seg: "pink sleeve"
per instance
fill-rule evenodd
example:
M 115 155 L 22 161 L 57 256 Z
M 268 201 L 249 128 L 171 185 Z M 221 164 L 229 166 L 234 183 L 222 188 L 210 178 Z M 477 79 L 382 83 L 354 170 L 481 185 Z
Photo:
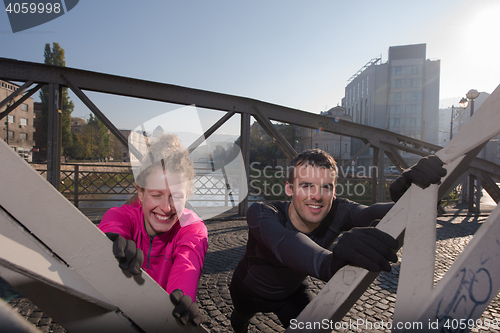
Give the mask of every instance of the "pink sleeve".
M 120 207 L 115 207 L 110 209 L 104 214 L 102 219 L 98 227 L 103 233 L 111 232 L 119 233 L 118 234 L 126 239 L 133 239 L 133 217 L 128 210 L 122 206 Z
M 166 290 L 169 294 L 176 289 L 181 289 L 185 295 L 190 295 L 194 303 L 196 296 L 199 278 L 201 277 L 204 259 L 208 246 L 208 239 L 206 226 L 201 221 L 185 227 L 180 228 L 174 251 L 174 261 L 168 279 Z

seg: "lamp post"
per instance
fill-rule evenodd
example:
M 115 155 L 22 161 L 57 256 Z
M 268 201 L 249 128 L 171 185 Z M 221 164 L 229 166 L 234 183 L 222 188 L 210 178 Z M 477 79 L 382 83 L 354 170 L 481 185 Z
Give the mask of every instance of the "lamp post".
M 455 118 L 459 116 L 459 114 L 455 114 L 455 111 L 457 108 L 454 107 L 454 105 L 452 105 L 451 115 L 450 126 L 450 142 L 453 137 L 453 122 L 455 119 Z M 466 98 L 462 98 L 459 102 L 460 107 L 458 109 L 461 110 L 465 109 L 466 108 L 468 104 L 468 100 Z
M 480 211 L 481 186 L 480 179 L 476 179 L 474 175 L 470 174 L 468 178 L 468 185 L 466 190 L 468 193 L 468 208 L 469 212 L 474 213 L 479 213 Z M 472 117 L 474 113 L 474 101 L 480 94 L 476 89 L 472 89 L 467 92 L 466 97 L 468 102 L 470 102 L 470 117 Z
M 479 95 L 480 94 L 477 90 L 473 89 L 470 89 L 466 95 L 467 98 L 470 102 L 470 114 L 471 118 L 474 112 L 474 99 L 476 99 Z

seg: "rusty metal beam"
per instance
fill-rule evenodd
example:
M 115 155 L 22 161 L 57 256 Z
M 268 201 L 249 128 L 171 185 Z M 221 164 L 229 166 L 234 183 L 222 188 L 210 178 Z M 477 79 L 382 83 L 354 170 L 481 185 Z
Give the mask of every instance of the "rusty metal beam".
M 345 163 L 344 162 L 343 168 L 345 168 L 351 165 L 351 163 L 357 159 L 365 150 L 371 146 L 371 143 L 365 143 L 365 144 L 361 149 L 356 152 L 354 156 Z M 375 157 L 375 152 L 374 155 Z
M 128 147 L 129 151 L 133 153 L 140 162 L 143 157 L 141 153 L 134 147 L 128 145 L 128 140 L 124 136 L 114 125 L 99 109 L 79 88 L 78 86 L 73 83 L 70 79 L 63 75 L 64 80 L 68 86 L 80 99 L 96 116 L 115 136 L 125 147 Z
M 255 109 L 256 114 L 254 116 L 257 121 L 271 138 L 278 146 L 285 155 L 286 155 L 289 160 L 291 160 L 298 154 L 286 139 L 273 125 L 267 116 L 261 112 L 257 109 Z
M 243 179 L 248 180 L 249 176 L 249 172 L 250 148 L 250 114 L 241 114 L 241 125 L 240 132 L 241 130 L 240 143 L 240 147 L 244 164 L 240 166 L 240 181 Z M 238 214 L 241 216 L 246 216 L 246 212 L 248 208 L 248 195 L 240 190 L 239 193 L 240 198 L 239 199 L 240 202 L 238 210 Z
M 333 118 L 248 98 L 167 84 L 69 68 L 2 58 L 0 62 L 0 77 L 16 81 L 22 81 L 31 80 L 35 82 L 56 83 L 64 86 L 68 85 L 63 76 L 74 83 L 79 89 L 165 102 L 186 105 L 194 104 L 199 107 L 224 111 L 234 111 L 240 113 L 247 113 L 255 117 L 258 110 L 272 120 L 343 135 L 369 141 L 383 140 L 398 147 L 398 149 L 410 152 L 421 150 L 420 154 L 428 154 L 436 151 L 442 147 L 385 130 L 342 120 L 335 121 Z
M 202 135 L 194 142 L 188 147 L 189 154 L 193 151 L 202 143 L 209 137 L 219 128 L 233 116 L 236 112 L 232 111 L 227 113 L 222 117 L 213 125 Z
M 480 178 L 483 182 L 481 183 L 483 187 L 491 197 L 497 204 L 500 202 L 500 189 L 496 183 L 490 176 L 489 174 L 482 172 L 481 173 Z
M 423 156 L 433 154 L 442 147 L 388 131 L 343 120 L 336 121 L 331 118 L 295 109 L 247 98 L 149 81 L 118 76 L 64 67 L 0 58 L 0 77 L 7 80 L 45 83 L 53 83 L 68 86 L 68 79 L 80 90 L 86 90 L 158 101 L 187 105 L 195 104 L 199 107 L 251 115 L 257 117 L 257 110 L 268 117 L 268 119 L 342 135 L 360 139 L 366 143 L 370 142 L 372 146 L 389 145 L 395 149 Z
M 62 143 L 62 114 L 60 106 L 61 100 L 61 93 L 62 87 L 57 84 L 49 83 L 48 119 L 47 142 L 47 181 L 53 185 L 56 189 L 60 189 L 60 166 Z

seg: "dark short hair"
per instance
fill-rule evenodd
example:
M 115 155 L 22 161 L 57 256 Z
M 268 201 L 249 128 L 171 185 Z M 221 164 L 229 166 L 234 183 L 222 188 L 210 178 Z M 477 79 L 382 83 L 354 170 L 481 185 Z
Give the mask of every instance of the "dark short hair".
M 334 171 L 334 182 L 336 182 L 338 174 L 337 164 L 331 155 L 324 151 L 319 149 L 309 149 L 300 153 L 291 160 L 290 165 L 287 171 L 288 171 L 287 181 L 292 185 L 295 177 L 296 168 L 300 166 L 306 166 L 310 165 L 315 166 L 320 168 L 331 169 Z

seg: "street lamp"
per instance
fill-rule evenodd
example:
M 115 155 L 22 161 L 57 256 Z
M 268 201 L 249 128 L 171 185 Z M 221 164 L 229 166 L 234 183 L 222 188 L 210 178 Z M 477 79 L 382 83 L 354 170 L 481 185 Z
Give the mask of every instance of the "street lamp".
M 455 114 L 455 110 L 456 109 L 453 104 L 452 107 L 451 113 L 450 130 L 450 142 L 453 137 L 453 122 L 459 115 L 460 114 Z M 460 107 L 458 108 L 459 110 L 462 109 L 462 111 L 466 108 L 468 104 L 468 100 L 466 98 L 462 98 L 459 102 Z
M 477 90 L 473 89 L 470 89 L 466 95 L 467 99 L 469 100 L 471 104 L 470 109 L 470 116 L 472 116 L 474 112 L 474 99 L 476 99 L 479 95 L 480 94 Z
M 479 213 L 479 209 L 481 193 L 481 186 L 480 179 L 476 179 L 474 175 L 470 174 L 468 178 L 468 188 L 466 191 L 468 192 L 469 212 Z M 472 89 L 467 92 L 466 97 L 470 104 L 470 117 L 472 117 L 474 110 L 474 101 L 480 94 L 476 89 Z

